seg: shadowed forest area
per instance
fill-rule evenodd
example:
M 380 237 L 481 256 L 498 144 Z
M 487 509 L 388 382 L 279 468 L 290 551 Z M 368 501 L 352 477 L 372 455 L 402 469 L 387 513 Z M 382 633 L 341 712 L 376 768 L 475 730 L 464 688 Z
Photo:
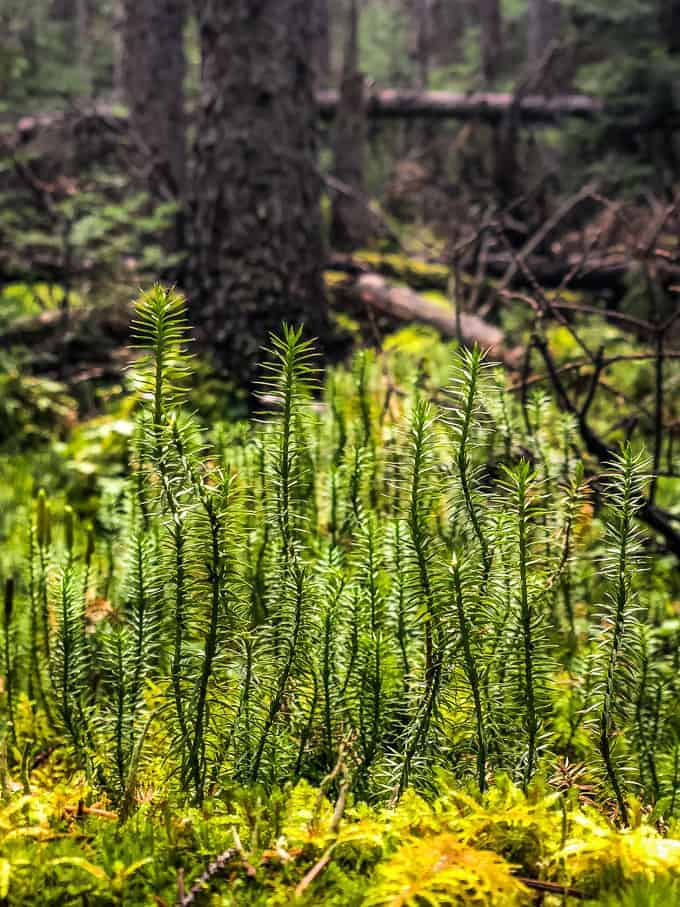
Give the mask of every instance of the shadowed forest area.
M 680 1 L 661 0 L 0 0 L 0 905 L 336 905 L 340 907 L 648 907 L 680 905 Z

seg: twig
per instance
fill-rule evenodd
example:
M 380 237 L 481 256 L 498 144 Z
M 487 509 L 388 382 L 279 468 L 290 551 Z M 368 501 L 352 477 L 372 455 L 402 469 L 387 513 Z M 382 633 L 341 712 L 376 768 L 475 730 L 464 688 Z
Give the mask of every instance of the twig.
M 311 868 L 296 887 L 295 892 L 296 898 L 301 896 L 309 885 L 310 885 L 330 862 L 334 850 L 337 842 L 333 842 L 327 849 L 321 857 Z M 329 828 L 330 835 L 337 835 L 340 823 L 345 809 L 350 783 L 345 772 L 345 778 L 341 786 L 338 798 L 336 802 L 332 819 Z
M 600 346 L 597 352 L 592 375 L 588 390 L 580 409 L 579 415 L 579 419 L 583 420 L 587 418 L 588 413 L 594 399 L 601 373 L 605 366 L 604 353 L 604 346 Z
M 334 843 L 326 850 L 322 856 L 305 875 L 295 889 L 295 897 L 298 898 L 303 894 L 306 889 L 324 869 L 330 861 L 335 845 Z
M 595 456 L 603 465 L 613 459 L 615 452 L 592 428 L 586 418 L 582 418 L 573 401 L 565 388 L 552 355 L 543 336 L 536 336 L 536 346 L 542 355 L 560 407 L 576 417 L 580 434 L 588 452 Z M 657 506 L 646 497 L 641 503 L 638 517 L 650 527 L 664 537 L 668 549 L 680 560 L 680 532 L 676 531 L 672 524 L 672 516 Z
M 88 807 L 79 802 L 78 806 L 64 806 L 64 814 L 70 816 L 81 817 L 84 815 L 89 815 L 110 820 L 118 821 L 119 817 L 116 812 L 111 811 L 96 807 Z
M 581 900 L 585 900 L 587 896 L 585 892 L 566 886 L 555 883 L 533 879 L 521 876 L 515 876 L 525 886 L 533 890 L 545 893 L 560 895 Z
M 546 238 L 561 221 L 581 202 L 592 195 L 596 188 L 595 184 L 590 183 L 583 187 L 575 194 L 565 201 L 530 239 L 514 257 L 504 276 L 501 281 L 499 292 L 505 290 L 509 285 L 519 269 L 524 262 Z
M 184 893 L 184 889 L 183 870 L 178 875 L 178 897 L 177 901 L 178 907 L 189 907 L 194 904 L 198 896 L 205 891 L 206 887 L 211 880 L 225 869 L 239 854 L 237 848 L 230 848 L 215 858 L 207 867 L 187 893 Z
M 606 357 L 603 361 L 603 370 L 618 362 L 655 360 L 656 353 L 641 353 L 639 354 L 623 354 Z M 593 363 L 583 358 L 555 367 L 555 372 L 560 375 L 573 371 L 577 371 Z M 527 386 L 540 383 L 549 379 L 551 374 L 545 373 L 534 375 L 527 379 Z M 671 350 L 664 353 L 664 359 L 680 360 L 680 350 Z M 523 387 L 520 380 L 509 386 L 511 392 L 519 391 Z
M 330 190 L 350 198 L 360 204 L 380 225 L 386 236 L 403 251 L 401 241 L 398 235 L 390 225 L 386 215 L 377 201 L 370 198 L 345 182 L 332 175 L 317 171 L 323 181 Z

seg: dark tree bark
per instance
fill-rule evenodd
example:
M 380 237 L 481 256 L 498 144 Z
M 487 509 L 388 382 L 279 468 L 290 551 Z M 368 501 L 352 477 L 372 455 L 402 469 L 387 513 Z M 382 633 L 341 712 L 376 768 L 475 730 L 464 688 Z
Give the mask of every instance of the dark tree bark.
M 461 40 L 465 27 L 465 11 L 463 5 L 457 0 L 431 0 L 430 54 L 436 65 L 447 66 L 459 61 L 461 56 Z
M 112 52 L 113 74 L 113 97 L 115 102 L 124 104 L 126 100 L 125 70 L 126 62 L 124 30 L 125 31 L 126 0 L 113 0 L 112 15 Z
M 479 19 L 481 64 L 483 80 L 486 85 L 492 84 L 499 74 L 502 64 L 503 53 L 502 26 L 500 0 L 479 0 Z
M 313 40 L 313 55 L 315 67 L 315 83 L 317 88 L 327 88 L 330 82 L 332 69 L 329 0 L 311 0 L 314 27 Z
M 429 81 L 431 42 L 432 10 L 432 0 L 411 0 L 411 16 L 412 20 L 411 39 L 411 55 L 416 67 L 416 87 L 420 89 L 426 89 Z
M 562 23 L 562 13 L 560 0 L 529 0 L 528 9 L 527 34 L 527 58 L 530 65 L 537 63 L 545 53 L 548 46 L 559 37 Z
M 203 83 L 196 143 L 192 255 L 187 276 L 190 304 L 197 332 L 210 344 L 223 368 L 243 381 L 252 381 L 270 332 L 279 330 L 283 320 L 305 326 L 305 334 L 326 339 L 329 332 L 322 280 L 324 254 L 320 213 L 320 179 L 316 163 L 317 146 L 313 64 L 310 52 L 314 34 L 307 0 L 202 0 L 199 21 L 203 66 Z
M 359 16 L 357 0 L 351 0 L 341 87 L 335 124 L 334 145 L 334 176 L 338 182 L 333 199 L 330 237 L 332 246 L 343 251 L 351 251 L 366 245 L 371 233 L 371 213 L 367 205 L 364 190 L 364 159 L 366 142 L 365 79 L 359 68 L 358 37 Z
M 121 65 L 123 85 L 130 112 L 130 125 L 133 140 L 141 150 L 149 166 L 152 191 L 159 192 L 159 187 L 179 197 L 184 193 L 186 164 L 185 131 L 186 127 L 183 98 L 183 84 L 185 69 L 183 33 L 186 11 L 185 0 L 123 0 L 124 10 L 121 43 L 122 58 Z
M 81 84 L 81 90 L 85 96 L 90 96 L 93 90 L 92 43 L 91 28 L 92 10 L 88 0 L 77 0 L 76 7 L 76 18 L 78 42 L 78 60 Z
M 659 0 L 660 5 L 659 16 L 662 38 L 665 42 L 669 52 L 673 55 L 680 54 L 680 0 Z
M 412 54 L 416 67 L 416 86 L 420 91 L 428 89 L 431 69 L 434 27 L 433 14 L 434 0 L 412 0 L 413 38 L 414 44 Z M 429 174 L 429 181 L 435 186 L 440 183 L 444 167 L 443 163 L 446 153 L 447 140 L 430 121 L 415 122 L 406 134 L 408 144 L 413 148 L 418 148 L 420 157 Z M 431 204 L 432 193 L 426 193 L 421 200 L 420 213 L 427 221 L 437 215 Z
M 76 4 L 75 0 L 53 0 L 50 4 L 50 17 L 55 20 L 62 22 L 69 22 L 75 20 L 76 10 Z

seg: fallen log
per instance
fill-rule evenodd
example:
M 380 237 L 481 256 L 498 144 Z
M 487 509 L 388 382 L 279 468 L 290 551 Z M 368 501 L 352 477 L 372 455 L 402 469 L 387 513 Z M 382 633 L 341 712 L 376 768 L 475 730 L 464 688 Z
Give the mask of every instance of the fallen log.
M 441 91 L 416 91 L 384 89 L 367 92 L 365 114 L 370 119 L 407 119 L 416 118 L 435 119 L 478 120 L 492 124 L 501 122 L 512 109 L 521 123 L 550 125 L 564 119 L 594 120 L 606 113 L 616 117 L 622 117 L 621 111 L 610 111 L 602 100 L 588 95 L 572 94 L 551 96 L 527 95 L 516 105 L 513 93 L 478 92 L 469 94 Z M 82 109 L 42 113 L 23 117 L 13 124 L 6 122 L 0 131 L 8 144 L 22 143 L 30 140 L 43 130 L 59 126 L 63 123 L 76 124 L 80 130 L 99 125 L 109 132 L 112 140 L 121 132 L 127 130 L 127 115 L 124 109 L 108 103 L 95 102 Z M 338 109 L 340 94 L 336 91 L 319 91 L 317 95 L 318 116 L 325 121 L 334 120 Z M 635 116 L 637 111 L 630 111 L 630 115 Z
M 131 310 L 128 304 L 114 303 L 107 306 L 75 308 L 65 312 L 50 310 L 33 317 L 20 319 L 8 326 L 0 336 L 0 347 L 7 350 L 17 347 L 28 348 L 31 354 L 30 370 L 37 374 L 49 374 L 67 383 L 78 383 L 84 375 L 120 376 L 130 362 L 129 329 Z M 445 337 L 459 338 L 466 344 L 477 344 L 488 351 L 491 358 L 513 368 L 517 366 L 522 351 L 518 348 L 508 348 L 504 334 L 499 328 L 473 314 L 461 313 L 459 320 L 451 310 L 427 300 L 411 289 L 392 285 L 377 273 L 363 273 L 342 282 L 341 296 L 383 315 L 396 322 L 416 322 L 431 325 Z
M 563 287 L 568 290 L 605 293 L 615 302 L 627 291 L 628 278 L 640 270 L 640 263 L 630 256 L 619 254 L 601 255 L 586 259 L 576 253 L 557 258 L 535 254 L 525 259 L 526 269 L 543 289 Z M 446 292 L 449 284 L 449 269 L 442 264 L 428 263 L 398 255 L 360 254 L 353 256 L 334 254 L 330 256 L 327 265 L 329 269 L 351 274 L 356 274 L 369 271 L 408 282 L 414 289 L 423 290 L 431 289 Z M 514 259 L 504 251 L 486 254 L 484 265 L 484 277 L 494 279 L 504 278 Z M 658 258 L 655 269 L 663 282 L 680 281 L 680 265 Z M 515 270 L 508 285 L 513 288 L 532 287 L 522 270 Z M 464 261 L 460 267 L 464 280 L 466 272 Z
M 127 130 L 128 122 L 127 113 L 118 106 L 105 103 L 95 103 L 82 109 L 74 108 L 61 111 L 50 111 L 22 117 L 14 124 L 5 122 L 0 129 L 0 143 L 10 148 L 30 141 L 37 137 L 41 132 L 55 128 L 60 129 L 65 127 L 81 130 L 87 130 L 101 126 L 114 142 L 119 135 Z
M 601 256 L 587 261 L 581 265 L 579 255 L 570 255 L 563 258 L 531 257 L 525 260 L 525 265 L 537 283 L 545 289 L 553 289 L 566 284 L 567 289 L 589 292 L 604 292 L 616 302 L 627 290 L 627 278 L 639 269 L 639 264 L 629 257 L 619 255 Z M 326 269 L 353 275 L 372 272 L 409 283 L 414 289 L 447 291 L 449 280 L 449 269 L 441 264 L 431 264 L 394 255 L 351 256 L 342 254 L 330 254 L 326 264 Z M 72 282 L 92 277 L 96 265 L 75 265 L 68 274 L 58 261 L 45 261 L 24 266 L 4 261 L 0 256 L 0 288 L 15 283 L 47 283 L 60 284 L 68 280 Z M 486 255 L 484 277 L 492 279 L 503 278 L 512 263 L 511 255 L 503 253 L 493 253 Z M 680 282 L 680 266 L 661 260 L 657 264 L 657 272 L 662 280 Z M 509 287 L 516 288 L 531 286 L 523 272 L 518 271 L 513 274 Z M 466 273 L 464 263 L 461 270 L 464 278 Z
M 458 339 L 467 346 L 475 344 L 488 351 L 491 360 L 503 362 L 509 368 L 517 368 L 522 355 L 522 349 L 518 347 L 508 347 L 505 336 L 502 330 L 477 316 L 465 313 L 456 314 L 443 306 L 430 302 L 409 288 L 390 285 L 383 277 L 373 272 L 360 275 L 350 290 L 361 303 L 398 321 L 423 323 L 434 327 L 445 337 Z
M 479 92 L 470 94 L 442 91 L 418 91 L 383 89 L 366 94 L 366 114 L 369 118 L 378 119 L 418 118 L 437 119 L 479 120 L 489 123 L 499 123 L 512 110 L 521 122 L 535 124 L 549 124 L 564 118 L 594 119 L 604 114 L 605 106 L 601 100 L 585 95 L 559 95 L 552 97 L 537 95 L 527 95 L 516 107 L 513 93 L 497 93 Z M 329 120 L 334 118 L 338 107 L 339 95 L 334 91 L 317 92 L 318 111 L 322 119 Z

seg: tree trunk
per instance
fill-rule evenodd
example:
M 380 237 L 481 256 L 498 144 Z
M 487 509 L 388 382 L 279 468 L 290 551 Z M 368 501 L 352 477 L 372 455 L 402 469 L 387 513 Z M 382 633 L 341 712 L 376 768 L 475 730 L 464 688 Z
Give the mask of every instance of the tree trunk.
M 199 336 L 210 344 L 223 368 L 242 381 L 252 382 L 271 331 L 279 331 L 282 321 L 304 325 L 306 335 L 327 339 L 329 331 L 322 280 L 324 254 L 320 213 L 320 180 L 316 163 L 317 148 L 314 73 L 310 51 L 314 35 L 307 0 L 203 0 L 199 17 L 203 78 L 196 146 L 192 256 L 187 277 L 192 314 Z
M 53 0 L 50 4 L 50 18 L 61 23 L 70 23 L 74 21 L 76 13 L 76 5 L 75 0 Z
M 125 48 L 125 0 L 113 0 L 112 21 L 112 53 L 113 75 L 113 98 L 115 103 L 124 104 L 127 98 L 125 74 L 126 59 Z
M 186 126 L 183 99 L 183 84 L 185 69 L 183 31 L 185 19 L 185 0 L 124 0 L 124 15 L 122 29 L 122 80 L 129 109 L 132 139 L 141 150 L 147 163 L 152 190 L 167 199 L 169 193 L 175 197 L 181 197 L 184 191 L 186 162 L 185 133 Z
M 351 251 L 366 245 L 371 233 L 371 213 L 365 197 L 364 186 L 364 159 L 366 140 L 365 100 L 364 95 L 365 83 L 363 74 L 359 71 L 358 34 L 358 0 L 351 0 L 341 88 L 335 125 L 334 148 L 334 176 L 342 184 L 333 199 L 330 239 L 332 246 L 342 251 Z
M 421 90 L 427 88 L 429 81 L 431 33 L 432 0 L 411 0 L 411 13 L 412 23 L 410 47 L 410 54 L 415 64 L 416 70 L 416 87 Z
M 431 7 L 430 54 L 438 66 L 448 66 L 461 60 L 461 40 L 465 27 L 465 10 L 459 0 L 432 0 Z
M 330 84 L 332 67 L 331 62 L 330 18 L 329 11 L 329 0 L 311 0 L 314 26 L 313 40 L 315 71 L 315 83 L 317 88 L 326 88 Z
M 548 46 L 559 37 L 561 26 L 562 14 L 560 0 L 529 0 L 528 7 L 527 38 L 527 57 L 529 65 L 536 64 L 544 55 Z
M 501 69 L 503 53 L 502 26 L 500 0 L 479 0 L 479 8 L 480 46 L 482 74 L 485 85 L 491 85 L 496 79 Z
M 664 41 L 669 52 L 674 55 L 680 54 L 680 0 L 659 0 L 660 4 L 659 17 L 662 39 Z

